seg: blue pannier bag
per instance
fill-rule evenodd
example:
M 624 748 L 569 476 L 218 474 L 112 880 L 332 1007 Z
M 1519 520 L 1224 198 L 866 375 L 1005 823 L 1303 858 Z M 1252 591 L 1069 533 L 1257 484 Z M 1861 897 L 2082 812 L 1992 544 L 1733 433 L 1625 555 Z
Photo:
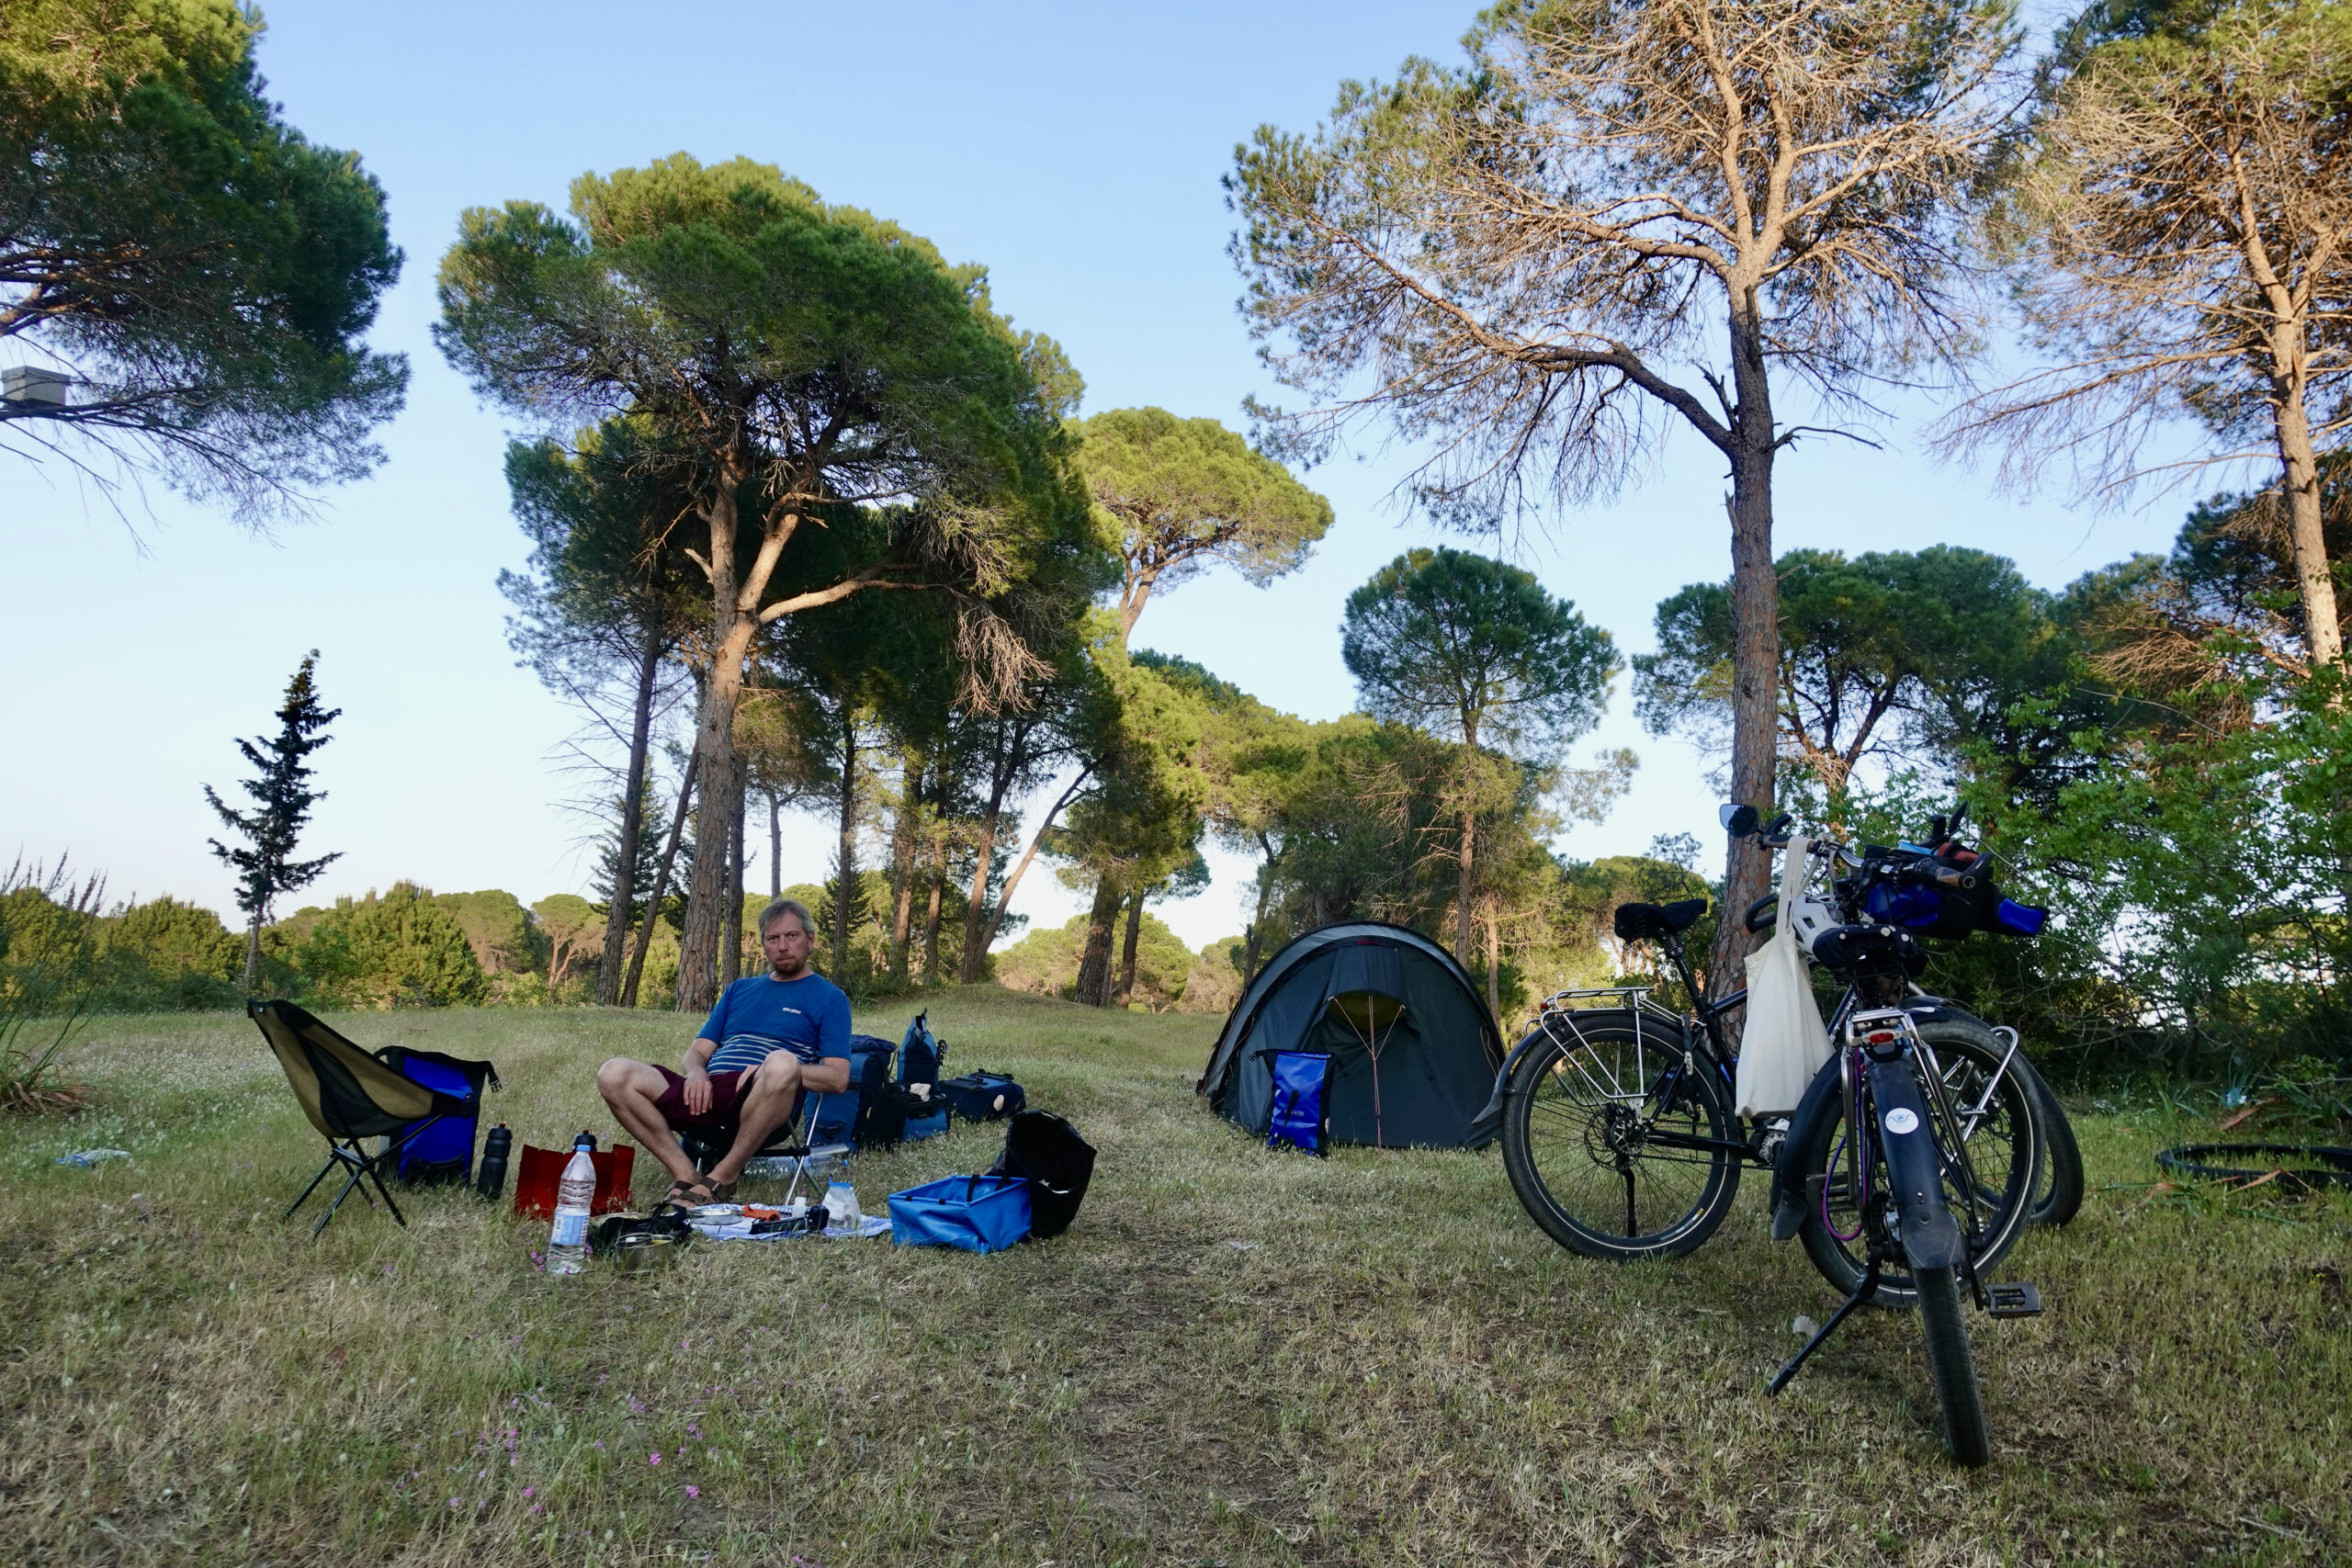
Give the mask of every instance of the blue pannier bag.
M 1331 1056 L 1324 1053 L 1283 1050 L 1271 1053 L 1272 1092 L 1268 1126 L 1267 1146 L 1271 1149 L 1287 1146 L 1328 1156 L 1329 1118 L 1327 1093 Z
M 1032 1223 L 1030 1184 L 1027 1178 L 992 1175 L 956 1175 L 889 1195 L 888 1201 L 894 1244 L 908 1246 L 943 1246 L 984 1254 L 1008 1248 L 1028 1235 Z
M 398 1179 L 408 1186 L 467 1182 L 471 1179 L 473 1154 L 484 1086 L 502 1088 L 492 1063 L 457 1058 L 444 1054 L 392 1045 L 377 1053 L 378 1059 L 412 1081 L 462 1101 L 467 1109 L 462 1115 L 445 1116 L 422 1126 L 401 1145 L 394 1168 Z M 385 1143 L 395 1143 L 404 1134 L 393 1134 Z
M 935 1084 L 947 1055 L 945 1043 L 935 1039 L 927 1027 L 927 1010 L 917 1015 L 908 1027 L 899 1050 L 898 1082 L 908 1087 Z

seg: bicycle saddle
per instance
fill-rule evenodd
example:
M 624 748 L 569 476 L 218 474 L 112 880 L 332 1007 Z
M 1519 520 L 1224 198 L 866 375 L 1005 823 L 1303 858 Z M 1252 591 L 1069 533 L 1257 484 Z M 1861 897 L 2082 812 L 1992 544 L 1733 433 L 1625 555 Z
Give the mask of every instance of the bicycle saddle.
M 1613 929 L 1620 941 L 1654 939 L 1679 933 L 1689 929 L 1707 911 L 1709 902 L 1703 897 L 1661 905 L 1629 903 L 1617 906 L 1613 917 Z
M 1815 939 L 1812 949 L 1814 958 L 1840 976 L 1913 977 L 1923 972 L 1928 958 L 1914 933 L 1897 927 L 1871 924 L 1852 924 L 1832 927 Z

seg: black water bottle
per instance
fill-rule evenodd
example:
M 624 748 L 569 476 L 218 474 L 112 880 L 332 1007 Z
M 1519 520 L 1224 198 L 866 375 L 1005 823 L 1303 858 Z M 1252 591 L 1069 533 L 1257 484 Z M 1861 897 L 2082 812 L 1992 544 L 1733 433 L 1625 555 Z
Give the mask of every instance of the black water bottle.
M 477 1179 L 477 1192 L 483 1201 L 495 1201 L 502 1196 L 512 1144 L 513 1135 L 508 1126 L 501 1122 L 486 1134 Z

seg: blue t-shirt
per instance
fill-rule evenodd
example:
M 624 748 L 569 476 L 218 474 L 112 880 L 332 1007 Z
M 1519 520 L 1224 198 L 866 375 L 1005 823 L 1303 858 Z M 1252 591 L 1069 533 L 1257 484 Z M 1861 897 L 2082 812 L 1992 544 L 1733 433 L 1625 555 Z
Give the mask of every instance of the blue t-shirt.
M 698 1037 L 717 1043 L 706 1070 L 714 1073 L 755 1067 L 773 1051 L 782 1047 L 809 1065 L 827 1057 L 847 1059 L 850 1055 L 851 1016 L 846 994 L 824 976 L 810 972 L 786 983 L 765 975 L 741 978 L 726 987 Z

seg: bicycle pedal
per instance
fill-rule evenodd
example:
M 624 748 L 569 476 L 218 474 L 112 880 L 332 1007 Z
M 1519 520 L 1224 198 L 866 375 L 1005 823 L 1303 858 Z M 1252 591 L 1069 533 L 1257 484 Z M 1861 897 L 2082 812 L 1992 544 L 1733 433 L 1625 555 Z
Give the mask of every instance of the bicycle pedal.
M 2044 1308 L 2037 1287 L 2029 1281 L 1993 1283 L 1986 1288 L 1988 1314 L 1996 1318 L 2027 1317 L 2040 1315 Z

